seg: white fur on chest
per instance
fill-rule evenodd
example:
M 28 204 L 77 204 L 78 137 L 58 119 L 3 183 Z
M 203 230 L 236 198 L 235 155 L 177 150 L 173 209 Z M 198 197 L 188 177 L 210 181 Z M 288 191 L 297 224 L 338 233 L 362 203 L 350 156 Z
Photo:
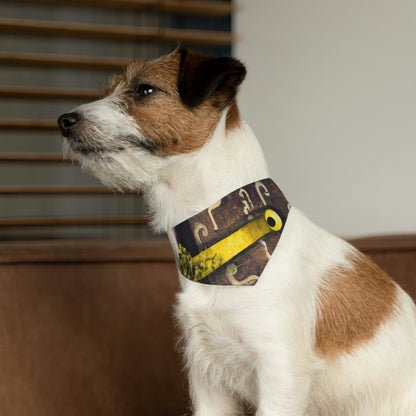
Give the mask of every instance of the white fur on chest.
M 189 345 L 188 352 L 192 361 L 214 384 L 223 383 L 254 404 L 257 402 L 255 385 L 256 369 L 265 356 L 272 355 L 274 360 L 287 361 L 303 367 L 309 366 L 308 372 L 313 372 L 316 360 L 313 348 L 314 315 L 316 294 L 320 272 L 333 264 L 333 256 L 323 256 L 318 264 L 313 261 L 320 249 L 327 253 L 329 247 L 337 252 L 331 237 L 312 225 L 296 208 L 291 208 L 284 232 L 272 257 L 255 286 L 245 287 L 228 287 L 205 285 L 189 281 L 181 276 L 183 291 L 178 297 L 177 314 L 185 334 L 185 342 Z M 305 245 L 310 236 L 306 236 L 310 231 L 320 243 L 316 248 L 317 252 L 305 252 Z M 343 244 L 337 249 L 342 252 Z

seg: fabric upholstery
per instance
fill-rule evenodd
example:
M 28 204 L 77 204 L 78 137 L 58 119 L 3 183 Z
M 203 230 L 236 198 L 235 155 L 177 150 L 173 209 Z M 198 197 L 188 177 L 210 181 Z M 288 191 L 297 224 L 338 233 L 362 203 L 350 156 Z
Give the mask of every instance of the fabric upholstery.
M 0 413 L 9 416 L 82 416 L 185 415 L 188 407 L 187 391 L 179 353 L 176 347 L 178 336 L 172 314 L 175 295 L 179 288 L 175 266 L 168 242 L 163 240 L 148 242 L 68 242 L 0 243 Z M 416 236 L 390 240 L 385 245 L 366 239 L 357 240 L 353 243 L 366 251 L 416 298 Z

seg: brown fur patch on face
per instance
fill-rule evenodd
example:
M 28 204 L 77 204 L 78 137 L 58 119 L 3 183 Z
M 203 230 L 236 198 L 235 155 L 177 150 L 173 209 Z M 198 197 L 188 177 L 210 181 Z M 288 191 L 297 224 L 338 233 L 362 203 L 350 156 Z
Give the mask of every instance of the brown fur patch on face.
M 350 259 L 350 267 L 344 266 L 338 266 L 328 271 L 325 279 L 326 283 L 321 287 L 318 297 L 319 306 L 317 316 L 315 349 L 319 355 L 333 358 L 342 353 L 351 353 L 356 348 L 372 338 L 381 325 L 394 316 L 396 310 L 397 288 L 390 277 L 365 255 L 359 253 Z
M 110 88 L 113 93 L 121 96 L 129 114 L 134 117 L 142 135 L 147 141 L 152 143 L 157 152 L 162 155 L 172 155 L 192 152 L 202 147 L 212 135 L 221 116 L 222 110 L 208 99 L 196 107 L 190 108 L 183 104 L 178 91 L 178 75 L 180 63 L 180 53 L 176 51 L 153 61 L 141 61 L 131 63 L 127 68 L 125 74 Z M 134 91 L 142 84 L 147 84 L 155 87 L 154 91 L 150 96 L 138 97 Z

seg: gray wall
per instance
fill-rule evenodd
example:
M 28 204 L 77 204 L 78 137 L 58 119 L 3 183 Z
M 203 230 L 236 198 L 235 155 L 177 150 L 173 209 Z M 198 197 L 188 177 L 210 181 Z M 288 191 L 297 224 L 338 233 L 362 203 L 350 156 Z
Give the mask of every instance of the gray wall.
M 234 54 L 248 65 L 248 77 L 240 92 L 240 107 L 245 118 L 253 128 L 264 147 L 273 177 L 285 192 L 289 200 L 319 225 L 338 235 L 347 236 L 416 232 L 416 23 L 416 3 L 411 1 L 343 1 L 321 0 L 315 1 L 237 0 L 241 7 L 234 21 L 234 28 L 243 38 L 235 45 Z

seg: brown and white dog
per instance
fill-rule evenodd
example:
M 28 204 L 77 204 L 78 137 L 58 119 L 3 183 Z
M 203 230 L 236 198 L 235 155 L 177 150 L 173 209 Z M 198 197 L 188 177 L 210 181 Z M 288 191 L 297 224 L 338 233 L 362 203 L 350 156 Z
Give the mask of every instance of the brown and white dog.
M 228 416 L 240 414 L 243 401 L 252 405 L 258 416 L 416 416 L 416 309 L 410 297 L 370 260 L 345 242 L 315 226 L 298 209 L 291 207 L 282 236 L 256 286 L 219 286 L 194 283 L 180 274 L 182 290 L 178 297 L 176 310 L 184 338 L 184 350 L 194 416 Z M 111 188 L 142 191 L 150 209 L 152 226 L 159 232 L 166 232 L 184 220 L 205 209 L 235 189 L 269 176 L 265 160 L 254 134 L 240 117 L 235 99 L 238 87 L 245 77 L 245 66 L 231 58 L 213 58 L 180 48 L 154 61 L 132 62 L 123 74 L 115 79 L 105 98 L 79 107 L 59 118 L 66 153 Z

